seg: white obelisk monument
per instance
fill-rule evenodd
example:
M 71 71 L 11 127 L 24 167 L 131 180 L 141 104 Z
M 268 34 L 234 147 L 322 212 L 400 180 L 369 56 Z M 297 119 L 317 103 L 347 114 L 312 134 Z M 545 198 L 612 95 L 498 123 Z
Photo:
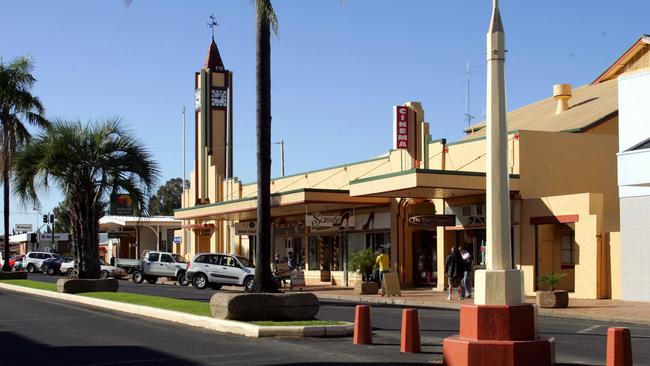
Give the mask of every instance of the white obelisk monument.
M 515 305 L 523 303 L 523 272 L 512 268 L 510 224 L 510 203 L 508 173 L 505 78 L 504 66 L 506 53 L 505 44 L 505 35 L 498 6 L 498 0 L 494 0 L 491 20 L 487 38 L 487 84 L 486 123 L 487 145 L 486 200 L 487 254 L 486 269 L 477 271 L 475 275 L 475 305 Z

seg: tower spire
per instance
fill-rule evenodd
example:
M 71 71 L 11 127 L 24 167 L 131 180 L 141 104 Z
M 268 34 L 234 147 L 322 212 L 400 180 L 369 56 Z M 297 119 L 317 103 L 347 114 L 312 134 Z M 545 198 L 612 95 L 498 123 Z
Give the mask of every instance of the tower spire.
M 490 24 L 489 33 L 504 32 L 504 31 L 500 14 L 498 4 L 498 0 L 493 0 L 493 7 L 491 20 Z
M 215 27 L 219 26 L 213 13 L 210 17 L 210 22 L 207 23 L 208 27 L 211 28 L 212 34 L 212 40 L 207 54 L 204 60 L 203 67 L 204 69 L 208 69 L 212 71 L 224 71 L 225 69 L 217 46 L 214 37 L 214 31 Z

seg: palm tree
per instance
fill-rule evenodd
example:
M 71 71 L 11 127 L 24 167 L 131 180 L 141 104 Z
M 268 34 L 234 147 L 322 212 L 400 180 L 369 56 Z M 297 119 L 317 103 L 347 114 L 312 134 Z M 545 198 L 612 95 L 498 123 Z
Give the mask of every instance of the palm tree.
M 31 135 L 23 122 L 43 128 L 47 127 L 49 123 L 44 117 L 44 109 L 39 99 L 31 94 L 31 90 L 36 80 L 32 74 L 33 65 L 29 57 L 18 57 L 11 62 L 7 64 L 0 61 L 0 120 L 2 152 L 2 159 L 1 164 L 4 204 L 4 256 L 5 260 L 2 271 L 11 271 L 8 259 L 10 254 L 9 247 L 10 190 L 10 180 L 12 168 L 12 162 L 15 152 L 31 139 Z
M 271 270 L 271 242 L 270 179 L 271 157 L 270 153 L 271 147 L 271 109 L 270 44 L 271 28 L 277 36 L 278 22 L 270 0 L 256 0 L 256 42 L 257 46 L 256 59 L 256 91 L 257 95 L 256 118 L 257 142 L 257 176 L 257 241 L 254 292 L 277 292 L 277 287 L 273 280 Z
M 127 192 L 136 206 L 136 213 L 146 211 L 146 201 L 159 173 L 159 169 L 148 151 L 142 147 L 142 143 L 122 127 L 118 119 L 110 119 L 103 122 L 85 125 L 78 121 L 72 122 L 61 120 L 56 120 L 47 131 L 37 137 L 20 152 L 16 154 L 14 161 L 14 192 L 24 201 L 38 201 L 37 190 L 55 185 L 63 192 L 66 201 L 70 206 L 70 216 L 72 236 L 74 241 L 75 268 L 78 278 L 99 278 L 100 270 L 98 256 L 99 228 L 99 219 L 103 216 L 108 198 L 112 193 Z

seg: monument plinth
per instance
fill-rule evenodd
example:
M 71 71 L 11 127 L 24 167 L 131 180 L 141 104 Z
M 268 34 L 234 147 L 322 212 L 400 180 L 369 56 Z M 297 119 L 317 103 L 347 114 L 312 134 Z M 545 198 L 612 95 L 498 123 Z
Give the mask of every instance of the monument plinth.
M 486 269 L 475 272 L 475 305 L 460 305 L 460 334 L 445 339 L 443 343 L 444 364 L 450 366 L 470 365 L 493 366 L 549 366 L 554 364 L 554 340 L 538 338 L 536 307 L 524 303 L 523 272 L 513 268 L 511 257 L 510 218 L 510 201 L 507 164 L 507 139 L 504 66 L 505 60 L 505 37 L 497 0 L 494 0 L 490 27 L 487 37 L 487 82 L 486 125 L 487 155 L 486 220 L 487 258 Z

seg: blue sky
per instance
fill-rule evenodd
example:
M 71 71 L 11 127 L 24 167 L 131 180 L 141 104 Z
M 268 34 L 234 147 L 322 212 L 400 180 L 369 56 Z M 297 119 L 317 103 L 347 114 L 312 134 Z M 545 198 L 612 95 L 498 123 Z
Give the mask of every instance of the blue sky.
M 469 60 L 471 71 L 471 112 L 479 120 L 483 117 L 485 94 L 485 38 L 492 0 L 417 0 L 409 1 L 367 0 L 274 0 L 281 33 L 272 43 L 272 79 L 273 141 L 286 141 L 286 174 L 290 174 L 370 158 L 384 153 L 391 147 L 391 106 L 412 100 L 422 102 L 434 138 L 460 139 L 465 124 L 465 64 Z M 161 163 L 162 175 L 160 183 L 182 174 L 181 108 L 193 106 L 193 75 L 200 67 L 211 40 L 207 19 L 213 12 L 221 25 L 216 32 L 216 40 L 226 67 L 234 72 L 235 175 L 245 182 L 255 181 L 255 59 L 254 8 L 249 0 L 180 1 L 176 0 L 134 0 L 128 8 L 121 0 L 87 1 L 0 1 L 0 56 L 5 62 L 19 55 L 32 55 L 38 82 L 33 92 L 46 104 L 47 116 L 88 121 L 119 115 Z M 507 42 L 507 93 L 509 110 L 550 96 L 553 83 L 570 83 L 577 86 L 591 82 L 643 33 L 650 33 L 645 1 L 632 1 L 578 0 L 500 1 Z M 14 199 L 11 223 L 37 223 L 37 213 Z M 42 213 L 52 209 L 62 198 L 57 191 L 41 193 Z M 188 117 L 187 172 L 193 161 L 193 117 Z M 273 146 L 273 176 L 279 176 L 279 147 Z

